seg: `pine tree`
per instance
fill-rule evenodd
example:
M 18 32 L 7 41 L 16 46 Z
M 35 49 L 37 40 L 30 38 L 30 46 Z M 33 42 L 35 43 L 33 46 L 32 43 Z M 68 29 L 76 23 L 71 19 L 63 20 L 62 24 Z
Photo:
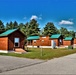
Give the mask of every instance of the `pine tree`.
M 48 22 L 44 28 L 44 32 L 43 33 L 44 35 L 48 35 L 57 34 L 58 33 L 58 29 L 55 27 L 53 23 L 49 22 Z
M 5 30 L 5 27 L 2 21 L 0 19 L 0 31 Z
M 15 20 L 13 24 L 13 29 L 17 29 L 18 28 L 18 24 Z
M 40 29 L 38 26 L 39 26 L 39 25 L 35 19 L 32 19 L 29 24 L 28 28 L 29 30 L 28 31 L 28 35 L 39 35 Z

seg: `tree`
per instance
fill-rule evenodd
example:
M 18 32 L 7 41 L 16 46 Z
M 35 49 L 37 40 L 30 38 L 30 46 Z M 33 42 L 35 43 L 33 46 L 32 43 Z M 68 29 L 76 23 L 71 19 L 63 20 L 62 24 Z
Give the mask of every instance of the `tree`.
M 24 32 L 28 37 L 29 35 L 29 28 L 28 30 L 29 26 L 29 23 L 27 22 L 24 26 L 23 28 Z M 25 29 L 25 30 L 24 31 L 24 29 Z
M 8 22 L 6 24 L 6 30 L 10 29 L 10 26 Z
M 32 19 L 28 25 L 28 36 L 31 35 L 39 35 L 40 29 L 38 26 L 39 26 L 39 25 L 35 19 Z
M 64 37 L 66 37 L 70 36 L 75 37 L 75 32 L 73 31 L 68 31 L 66 28 L 62 27 L 60 28 L 60 32 L 63 36 L 64 34 Z
M 20 30 L 26 35 L 29 35 L 27 34 L 28 30 L 28 26 L 27 28 L 28 23 L 25 24 L 21 23 L 19 25 Z
M 0 19 L 0 31 L 5 30 L 5 27 L 2 21 Z
M 6 30 L 13 29 L 13 22 L 11 20 L 9 24 L 8 21 L 6 25 Z
M 43 35 L 44 31 L 44 29 L 43 27 L 40 31 L 40 35 Z
M 44 28 L 44 30 L 43 34 L 46 35 L 57 34 L 58 33 L 58 29 L 55 27 L 53 23 L 49 22 L 48 22 Z
M 18 24 L 15 20 L 13 24 L 12 20 L 9 24 L 8 21 L 6 25 L 6 30 L 13 29 L 14 29 L 18 28 Z
M 13 30 L 13 24 L 12 20 L 9 24 L 11 30 L 12 28 Z
M 69 36 L 71 36 L 75 38 L 75 32 L 73 31 L 69 31 Z
M 18 24 L 15 20 L 13 24 L 13 29 L 14 29 L 18 28 Z
M 60 28 L 60 32 L 63 36 L 64 34 L 64 38 L 65 37 L 69 36 L 69 33 L 67 29 L 63 27 Z
M 22 23 L 20 23 L 19 26 L 20 30 L 23 28 L 24 24 Z

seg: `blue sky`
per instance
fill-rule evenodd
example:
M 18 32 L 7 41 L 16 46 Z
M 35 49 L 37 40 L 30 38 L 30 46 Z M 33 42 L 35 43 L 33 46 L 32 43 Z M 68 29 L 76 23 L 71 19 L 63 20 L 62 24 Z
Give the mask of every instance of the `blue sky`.
M 15 19 L 18 23 L 22 22 L 25 23 L 30 21 L 30 20 L 34 18 L 35 19 L 38 21 L 40 28 L 43 28 L 47 23 L 48 22 L 53 22 L 56 27 L 58 28 L 62 27 L 66 27 L 68 30 L 72 30 L 76 31 L 75 27 L 76 29 L 76 0 L 0 0 L 0 21 L 1 19 L 4 23 L 5 24 L 6 22 L 15 21 Z

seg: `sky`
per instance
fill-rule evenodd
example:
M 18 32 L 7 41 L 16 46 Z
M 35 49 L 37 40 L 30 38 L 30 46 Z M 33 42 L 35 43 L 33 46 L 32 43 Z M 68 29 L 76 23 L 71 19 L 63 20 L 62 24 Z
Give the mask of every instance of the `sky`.
M 15 20 L 19 23 L 23 22 L 22 23 L 30 22 L 30 20 L 35 19 L 36 19 L 39 24 L 39 26 L 41 29 L 49 22 L 53 22 L 55 26 L 59 29 L 60 27 L 64 27 L 68 29 L 68 30 L 72 30 L 76 31 L 75 27 L 76 29 L 76 0 L 0 0 L 0 20 L 2 20 L 4 24 L 8 23 L 6 22 L 15 21 Z

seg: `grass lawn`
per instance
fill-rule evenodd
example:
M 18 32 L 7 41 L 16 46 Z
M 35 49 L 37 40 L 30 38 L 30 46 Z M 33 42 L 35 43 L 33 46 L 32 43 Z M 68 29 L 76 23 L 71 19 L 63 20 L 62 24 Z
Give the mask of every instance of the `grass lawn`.
M 45 60 L 50 59 L 57 58 L 63 56 L 65 56 L 71 54 L 76 53 L 76 49 L 70 50 L 65 48 L 61 49 L 52 49 L 48 48 L 42 49 L 42 55 L 41 53 L 41 49 L 39 48 L 28 48 L 28 52 L 26 54 L 22 54 L 12 53 L 0 53 L 0 55 L 10 56 L 21 57 L 25 58 L 38 59 L 47 59 Z

